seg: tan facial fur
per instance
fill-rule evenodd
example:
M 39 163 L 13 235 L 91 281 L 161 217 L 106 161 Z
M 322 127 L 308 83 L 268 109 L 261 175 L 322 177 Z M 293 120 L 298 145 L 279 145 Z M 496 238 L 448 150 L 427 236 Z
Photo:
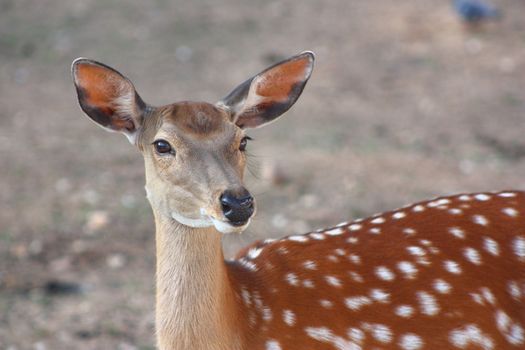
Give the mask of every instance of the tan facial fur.
M 190 227 L 207 227 L 214 226 L 222 233 L 240 232 L 247 226 L 235 227 L 226 223 L 220 204 L 219 197 L 225 190 L 241 188 L 246 160 L 245 154 L 239 150 L 239 145 L 244 135 L 244 131 L 234 124 L 229 113 L 225 110 L 208 103 L 181 102 L 155 110 L 146 120 L 154 125 L 148 125 L 138 139 L 139 147 L 144 155 L 146 172 L 146 191 L 151 204 L 165 214 Z M 176 154 L 159 154 L 153 146 L 153 142 L 160 139 L 169 142 Z

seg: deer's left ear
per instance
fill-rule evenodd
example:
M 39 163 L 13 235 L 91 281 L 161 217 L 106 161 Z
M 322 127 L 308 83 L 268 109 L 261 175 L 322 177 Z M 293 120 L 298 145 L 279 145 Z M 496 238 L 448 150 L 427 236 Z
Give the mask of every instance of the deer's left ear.
M 314 63 L 314 54 L 310 52 L 305 52 L 273 65 L 240 85 L 217 104 L 231 110 L 233 120 L 240 128 L 253 128 L 261 126 L 272 121 L 288 110 L 296 101 L 302 92 L 312 72 Z
M 80 105 L 82 109 L 94 122 L 108 130 L 122 132 L 127 136 L 131 143 L 135 143 L 136 136 L 138 131 L 142 126 L 144 110 L 146 106 L 136 91 L 131 81 L 115 70 L 101 63 L 89 59 L 79 58 L 72 63 L 72 73 Z

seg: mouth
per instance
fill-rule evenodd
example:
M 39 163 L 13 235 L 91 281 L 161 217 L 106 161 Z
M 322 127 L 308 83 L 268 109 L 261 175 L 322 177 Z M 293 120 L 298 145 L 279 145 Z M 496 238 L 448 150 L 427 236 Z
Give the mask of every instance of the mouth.
M 201 228 L 214 226 L 218 231 L 224 234 L 236 233 L 240 233 L 248 227 L 250 223 L 250 219 L 243 221 L 233 221 L 217 219 L 210 215 L 206 214 L 205 210 L 202 208 L 200 217 L 195 219 L 188 218 L 175 212 L 171 213 L 172 218 L 184 225 L 191 227 L 197 228 Z
M 249 225 L 250 223 L 250 219 L 246 221 L 241 222 L 237 222 L 225 221 L 212 218 L 211 219 L 211 220 L 216 229 L 220 232 L 224 234 L 236 233 L 240 233 L 246 229 Z

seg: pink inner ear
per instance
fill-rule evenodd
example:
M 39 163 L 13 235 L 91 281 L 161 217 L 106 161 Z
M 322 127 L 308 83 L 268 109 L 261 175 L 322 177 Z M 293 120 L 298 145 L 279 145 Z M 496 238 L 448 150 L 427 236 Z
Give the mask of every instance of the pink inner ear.
M 117 117 L 115 114 L 118 107 L 118 99 L 132 92 L 125 79 L 117 73 L 107 68 L 88 63 L 79 63 L 75 71 L 76 83 L 82 90 L 85 104 L 98 110 L 109 118 L 110 124 L 105 126 L 109 127 L 115 130 L 133 130 L 135 126 L 129 116 L 123 116 Z
M 86 103 L 101 110 L 109 115 L 113 113 L 112 103 L 121 95 L 121 91 L 123 87 L 121 81 L 123 78 L 118 76 L 113 72 L 105 68 L 90 64 L 78 64 L 76 71 L 76 79 L 78 84 L 83 90 L 85 94 Z
M 261 97 L 270 98 L 276 102 L 283 102 L 287 100 L 295 84 L 303 82 L 307 77 L 308 71 L 311 67 L 311 63 L 308 57 L 305 57 L 287 62 L 279 65 L 273 68 L 259 76 L 255 92 Z

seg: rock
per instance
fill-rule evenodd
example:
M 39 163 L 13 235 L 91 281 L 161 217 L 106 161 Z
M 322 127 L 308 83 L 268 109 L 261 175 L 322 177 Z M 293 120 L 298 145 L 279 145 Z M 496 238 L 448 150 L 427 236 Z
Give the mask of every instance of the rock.
M 88 234 L 93 234 L 105 228 L 109 223 L 109 214 L 105 211 L 94 211 L 88 215 L 87 221 L 84 227 L 84 232 Z

